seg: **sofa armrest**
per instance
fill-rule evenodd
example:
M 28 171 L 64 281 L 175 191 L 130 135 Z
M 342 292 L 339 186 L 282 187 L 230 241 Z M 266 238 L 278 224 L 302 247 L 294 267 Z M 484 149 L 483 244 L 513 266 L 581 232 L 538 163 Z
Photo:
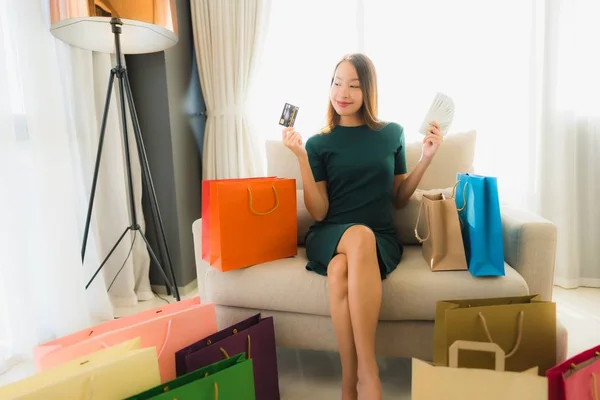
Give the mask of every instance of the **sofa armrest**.
M 528 285 L 530 294 L 538 294 L 541 300 L 551 301 L 553 287 L 557 237 L 557 228 L 552 222 L 534 214 L 505 205 L 501 205 L 501 213 L 505 261 L 518 272 L 524 278 Z
M 195 259 L 197 276 L 198 288 L 198 296 L 200 297 L 201 301 L 205 301 L 206 291 L 205 285 L 206 275 L 207 272 L 210 267 L 208 263 L 202 259 L 202 220 L 201 218 L 194 221 L 192 225 L 192 229 L 194 245 Z

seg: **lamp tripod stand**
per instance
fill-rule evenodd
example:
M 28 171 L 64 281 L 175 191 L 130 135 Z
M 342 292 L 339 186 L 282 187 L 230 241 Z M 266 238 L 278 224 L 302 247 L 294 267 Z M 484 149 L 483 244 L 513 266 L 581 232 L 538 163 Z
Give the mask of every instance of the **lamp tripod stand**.
M 112 17 L 110 23 L 115 43 L 117 64 L 111 69 L 102 120 L 91 191 L 87 213 L 81 253 L 82 263 L 85 259 L 86 249 L 103 147 L 107 121 L 115 78 L 117 79 L 120 102 L 120 113 L 123 135 L 126 169 L 130 222 L 85 287 L 87 290 L 91 284 L 128 232 L 132 231 L 140 235 L 145 243 L 152 261 L 156 264 L 165 282 L 168 292 L 174 294 L 175 298 L 180 302 L 180 297 L 165 234 L 162 220 L 141 133 L 140 125 L 135 108 L 130 84 L 126 68 L 122 65 L 122 55 L 120 38 L 122 22 L 119 18 Z M 131 157 L 127 126 L 126 109 L 126 99 L 129 108 L 137 150 L 140 162 L 143 182 L 143 186 L 150 205 L 153 222 L 157 232 L 157 242 L 163 262 L 161 263 L 138 223 L 135 204 L 131 167 Z M 167 277 L 166 268 L 169 272 L 171 278 Z

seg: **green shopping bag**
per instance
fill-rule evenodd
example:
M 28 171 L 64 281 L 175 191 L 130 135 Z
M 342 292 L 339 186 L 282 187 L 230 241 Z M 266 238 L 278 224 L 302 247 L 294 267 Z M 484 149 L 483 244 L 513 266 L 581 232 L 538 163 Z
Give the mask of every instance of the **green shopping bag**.
M 244 353 L 240 353 L 182 376 L 176 379 L 155 387 L 135 396 L 130 397 L 124 400 L 175 400 L 255 400 L 255 392 L 252 360 L 246 358 Z

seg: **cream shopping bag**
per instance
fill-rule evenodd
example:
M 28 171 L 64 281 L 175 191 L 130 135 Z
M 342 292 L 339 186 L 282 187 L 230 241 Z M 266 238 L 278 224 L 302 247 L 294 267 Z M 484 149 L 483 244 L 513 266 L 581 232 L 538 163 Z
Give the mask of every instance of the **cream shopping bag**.
M 35 400 L 39 399 L 50 400 L 80 399 L 91 400 L 119 400 L 147 390 L 161 383 L 159 368 L 155 348 L 141 348 L 141 342 L 140 338 L 136 338 L 68 362 L 0 388 L 0 399 L 7 400 Z
M 505 361 L 505 353 L 497 344 L 484 342 L 456 341 L 449 348 L 449 367 L 441 366 L 434 366 L 417 359 L 412 359 L 412 400 L 430 400 L 434 399 L 455 400 L 548 400 L 548 381 L 546 377 L 538 376 L 537 366 L 523 372 L 504 371 Z M 484 369 L 458 368 L 458 350 L 469 351 L 482 351 L 495 353 L 495 370 Z

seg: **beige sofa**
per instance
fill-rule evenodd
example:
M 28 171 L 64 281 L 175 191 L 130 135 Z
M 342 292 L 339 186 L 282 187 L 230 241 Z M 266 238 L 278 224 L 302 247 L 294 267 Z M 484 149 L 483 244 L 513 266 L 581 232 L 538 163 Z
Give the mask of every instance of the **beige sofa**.
M 476 138 L 476 131 L 449 134 L 422 181 L 419 189 L 405 208 L 394 213 L 398 233 L 405 246 L 405 251 L 399 267 L 383 282 L 383 300 L 378 329 L 377 351 L 379 355 L 390 355 L 431 360 L 433 356 L 433 330 L 436 301 L 448 299 L 515 296 L 538 293 L 543 300 L 551 300 L 552 295 L 557 227 L 550 222 L 532 214 L 502 204 L 502 217 L 506 267 L 506 276 L 496 278 L 474 278 L 466 271 L 432 272 L 422 256 L 421 248 L 414 236 L 414 227 L 423 191 L 452 190 L 457 172 L 473 172 L 473 161 Z M 303 205 L 302 185 L 296 159 L 279 141 L 267 142 L 268 175 L 296 178 L 298 207 L 298 253 L 297 257 L 269 262 L 244 269 L 222 273 L 208 266 L 201 258 L 201 220 L 194 221 L 193 227 L 199 288 L 199 294 L 204 301 L 214 302 L 217 307 L 219 328 L 223 328 L 256 313 L 274 317 L 277 346 L 288 348 L 336 351 L 336 344 L 328 306 L 327 279 L 306 270 L 306 254 L 303 245 L 304 234 L 313 221 Z M 411 171 L 420 156 L 421 142 L 407 143 L 407 162 Z M 566 331 L 558 326 L 558 361 L 566 358 Z

